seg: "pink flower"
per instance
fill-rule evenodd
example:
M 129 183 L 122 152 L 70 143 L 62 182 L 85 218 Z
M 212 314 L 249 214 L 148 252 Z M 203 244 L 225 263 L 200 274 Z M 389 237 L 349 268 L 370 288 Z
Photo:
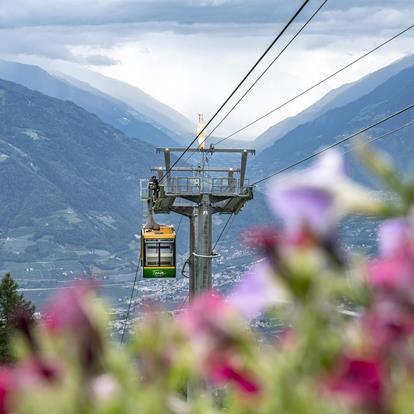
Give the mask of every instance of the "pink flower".
M 368 338 L 370 340 L 372 349 L 377 351 L 380 356 L 388 357 L 394 346 L 398 346 L 396 352 L 401 352 L 401 346 L 407 346 L 406 337 L 414 335 L 414 316 L 410 309 L 406 309 L 400 304 L 389 298 L 382 298 L 376 302 L 370 311 L 366 314 L 362 320 L 364 331 L 369 333 Z
M 103 339 L 98 326 L 91 312 L 90 303 L 94 298 L 95 285 L 89 281 L 83 281 L 57 295 L 48 306 L 45 314 L 44 321 L 47 328 L 52 334 L 59 334 L 64 333 L 72 335 L 72 340 L 69 344 L 73 350 L 78 353 L 79 361 L 85 375 L 88 376 L 96 371 L 101 361 L 103 349 Z
M 405 293 L 414 288 L 414 254 L 412 247 L 411 233 L 408 223 L 405 219 L 392 219 L 384 222 L 380 228 L 379 233 L 379 242 L 380 258 L 373 260 L 368 266 L 368 282 L 371 287 L 384 293 L 393 294 L 397 293 L 405 295 Z
M 200 349 L 208 352 L 220 349 L 223 344 L 230 344 L 234 337 L 234 326 L 232 322 L 237 320 L 237 315 L 235 310 L 220 295 L 209 292 L 193 299 L 190 304 L 177 318 L 178 325 L 194 343 L 198 345 Z
M 9 408 L 10 400 L 10 395 L 14 388 L 14 380 L 13 369 L 6 367 L 0 367 L 0 414 L 10 414 L 10 406 Z
M 79 331 L 81 329 L 88 328 L 90 324 L 90 320 L 86 306 L 95 289 L 95 285 L 88 281 L 83 281 L 63 291 L 54 297 L 46 308 L 44 320 L 47 328 L 53 333 L 59 333 L 60 331 L 67 330 Z
M 412 259 L 408 257 L 393 257 L 389 258 L 377 259 L 368 264 L 368 284 L 375 289 L 391 294 L 400 293 L 404 295 L 410 292 L 414 287 L 414 263 Z
M 55 384 L 60 380 L 62 371 L 60 366 L 57 363 L 43 360 L 38 358 L 33 358 L 21 362 L 15 367 L 14 374 L 16 382 L 20 391 L 24 391 L 45 383 L 50 385 Z
M 344 356 L 340 361 L 338 366 L 328 379 L 327 384 L 328 389 L 333 393 L 342 396 L 353 406 L 363 408 L 370 409 L 374 412 L 382 412 L 385 404 L 384 391 L 384 383 L 383 370 L 379 361 L 375 359 L 359 359 L 347 356 Z
M 189 306 L 177 319 L 178 326 L 188 338 L 196 355 L 201 362 L 201 366 L 206 375 L 214 382 L 230 381 L 236 384 L 242 392 L 254 393 L 257 387 L 248 372 L 243 366 L 243 353 L 246 349 L 241 346 L 245 339 L 245 325 L 241 321 L 236 310 L 220 296 L 211 293 L 207 293 L 199 297 L 193 299 Z
M 241 281 L 230 293 L 227 299 L 231 306 L 239 311 L 246 319 L 251 320 L 257 317 L 264 311 L 274 305 L 287 302 L 287 295 L 277 284 L 271 267 L 266 260 L 254 266 L 245 276 Z

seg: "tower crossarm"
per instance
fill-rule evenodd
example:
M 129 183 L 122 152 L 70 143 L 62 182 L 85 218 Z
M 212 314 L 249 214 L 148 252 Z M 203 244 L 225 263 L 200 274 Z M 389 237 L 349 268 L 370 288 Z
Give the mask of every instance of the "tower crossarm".
M 166 148 L 162 147 L 157 147 L 156 150 L 157 154 L 166 152 L 175 153 L 173 152 L 181 153 L 186 152 L 191 153 L 195 152 L 204 153 L 233 153 L 238 154 L 236 153 L 242 154 L 244 151 L 251 155 L 256 155 L 256 149 L 244 149 L 222 148 L 218 148 L 212 147 L 204 149 L 196 148 L 189 148 L 189 149 L 181 147 L 170 147 Z

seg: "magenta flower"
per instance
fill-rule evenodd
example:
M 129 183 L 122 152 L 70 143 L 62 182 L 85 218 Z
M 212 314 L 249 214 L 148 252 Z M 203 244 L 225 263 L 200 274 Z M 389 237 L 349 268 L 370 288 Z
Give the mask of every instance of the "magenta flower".
M 327 385 L 328 389 L 333 393 L 341 396 L 347 400 L 352 406 L 369 409 L 375 412 L 382 412 L 385 404 L 384 391 L 384 383 L 383 370 L 379 361 L 375 359 L 360 359 L 344 356 L 341 360 L 334 373 L 328 378 Z
M 377 301 L 369 312 L 364 317 L 362 322 L 364 331 L 369 333 L 368 338 L 371 343 L 371 348 L 377 351 L 380 356 L 388 357 L 395 346 L 397 346 L 396 351 L 401 353 L 401 346 L 407 346 L 406 338 L 414 334 L 414 316 L 410 309 L 406 309 L 400 304 L 389 298 L 384 298 Z
M 377 205 L 366 190 L 349 179 L 345 174 L 344 159 L 338 151 L 332 150 L 323 154 L 314 165 L 301 171 L 283 175 L 274 179 L 269 185 L 269 204 L 273 211 L 283 219 L 288 232 L 295 234 L 305 227 L 321 237 L 328 237 L 336 226 L 338 220 L 350 212 L 372 212 L 377 209 Z
M 239 345 L 243 343 L 245 332 L 245 326 L 240 323 L 236 309 L 221 296 L 208 293 L 193 299 L 189 307 L 180 314 L 177 319 L 178 326 L 188 338 L 197 356 L 206 375 L 214 382 L 234 382 L 242 392 L 254 393 L 258 388 L 250 373 L 238 363 L 243 360 L 242 354 L 245 350 Z M 239 361 L 236 365 L 234 361 Z
M 216 366 L 212 365 L 210 368 L 211 374 L 210 376 L 211 380 L 217 384 L 230 383 L 234 384 L 244 393 L 250 395 L 258 395 L 260 392 L 260 388 L 258 384 L 254 381 L 250 373 L 237 369 L 229 364 L 223 363 Z
M 379 242 L 380 258 L 371 261 L 368 266 L 368 283 L 375 289 L 390 294 L 398 293 L 404 295 L 414 288 L 414 255 L 412 249 L 410 229 L 406 220 L 402 219 L 387 220 L 380 228 L 379 233 Z
M 265 310 L 274 305 L 287 302 L 287 298 L 286 293 L 276 284 L 276 279 L 273 275 L 273 271 L 267 260 L 254 266 L 245 276 L 241 281 L 230 293 L 227 299 L 231 306 L 239 311 L 246 319 L 251 320 L 257 317 Z
M 12 369 L 7 367 L 0 367 L 0 414 L 10 414 L 10 406 L 9 408 L 10 400 L 10 395 L 14 390 L 14 374 Z
M 392 294 L 399 293 L 403 295 L 410 292 L 414 287 L 414 264 L 411 258 L 403 257 L 396 257 L 394 258 L 387 258 L 374 260 L 368 264 L 368 282 L 371 287 L 384 293 Z

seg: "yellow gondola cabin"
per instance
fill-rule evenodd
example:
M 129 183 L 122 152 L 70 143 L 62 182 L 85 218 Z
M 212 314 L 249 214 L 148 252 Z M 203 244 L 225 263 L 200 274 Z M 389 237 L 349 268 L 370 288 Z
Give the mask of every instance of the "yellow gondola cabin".
M 142 228 L 141 237 L 141 264 L 143 268 L 143 278 L 176 278 L 176 235 L 173 226 L 161 225 L 159 230 L 149 230 L 144 227 Z

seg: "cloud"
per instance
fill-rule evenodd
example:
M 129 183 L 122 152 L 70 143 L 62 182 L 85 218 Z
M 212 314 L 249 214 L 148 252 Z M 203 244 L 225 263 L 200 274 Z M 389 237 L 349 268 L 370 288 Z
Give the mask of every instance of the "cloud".
M 283 25 L 299 6 L 301 0 L 89 0 L 3 0 L 0 10 L 0 57 L 47 66 L 55 64 L 64 68 L 76 65 L 92 66 L 100 72 L 134 84 L 192 117 L 203 108 L 195 108 L 203 105 L 205 114 L 212 113 L 270 42 Z M 263 103 L 271 99 L 279 102 L 306 87 L 410 25 L 414 20 L 414 0 L 330 0 L 278 63 L 249 97 L 244 106 L 239 107 L 236 116 L 225 121 L 234 126 L 257 114 L 251 108 L 262 109 Z M 412 31 L 363 62 L 355 69 L 301 103 L 272 120 L 273 123 L 304 108 L 330 89 L 344 82 L 350 82 L 412 51 L 411 45 L 414 35 Z M 312 0 L 272 53 L 281 48 L 323 0 Z
M 78 61 L 79 63 L 83 63 L 94 66 L 111 66 L 116 65 L 120 63 L 120 61 L 103 55 L 95 54 L 96 55 L 91 55 L 87 56 L 83 59 L 79 58 Z
M 300 1 L 272 0 L 89 0 L 86 8 L 83 0 L 15 0 L 2 5 L 0 12 L 0 27 L 47 26 L 64 26 L 103 25 L 143 23 L 169 23 L 181 25 L 194 25 L 194 27 L 203 27 L 196 25 L 251 24 L 273 24 L 286 20 L 299 5 Z M 388 9 L 402 10 L 412 8 L 412 0 L 371 0 L 365 3 L 355 0 L 333 1 L 327 4 L 326 9 L 342 12 L 348 10 L 360 10 L 364 13 L 375 10 Z M 306 8 L 310 10 L 317 6 L 314 1 Z
M 252 1 L 238 0 L 101 0 L 89 0 L 87 8 L 81 0 L 64 1 L 60 0 L 15 0 L 2 6 L 0 13 L 0 27 L 16 27 L 42 25 L 70 25 L 99 25 L 135 23 L 146 23 L 165 22 L 191 25 L 196 24 L 255 23 L 275 22 L 284 18 L 294 7 L 284 0 L 256 0 Z
M 77 62 L 96 65 L 115 65 L 117 61 L 109 57 L 107 51 L 127 43 L 138 42 L 148 33 L 173 33 L 185 35 L 204 34 L 212 34 L 216 36 L 241 38 L 250 37 L 272 37 L 293 13 L 299 2 L 280 0 L 89 0 L 87 8 L 81 0 L 15 0 L 0 7 L 0 53 L 4 55 L 31 55 Z M 411 24 L 414 18 L 414 10 L 411 0 L 396 0 L 390 1 L 372 0 L 361 8 L 361 1 L 348 0 L 329 2 L 300 38 L 307 39 L 309 47 L 325 46 L 341 37 L 377 36 L 382 37 L 395 33 Z M 92 49 L 91 56 L 85 58 L 74 53 L 73 49 L 81 46 Z M 302 20 L 308 17 L 317 5 L 312 1 L 301 15 Z M 292 33 L 298 29 L 301 22 L 297 22 L 288 33 Z M 99 54 L 94 49 L 103 50 Z

